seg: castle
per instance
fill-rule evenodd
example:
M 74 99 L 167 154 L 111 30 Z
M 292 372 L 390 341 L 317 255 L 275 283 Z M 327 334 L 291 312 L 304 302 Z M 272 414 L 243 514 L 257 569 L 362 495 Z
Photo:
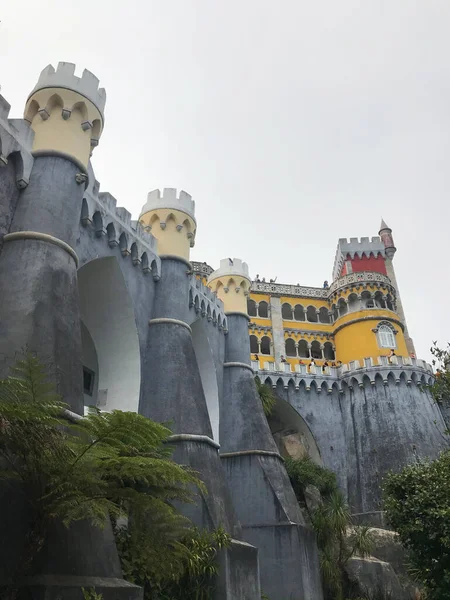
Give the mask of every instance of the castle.
M 137 221 L 107 192 L 101 192 L 89 159 L 102 135 L 106 95 L 95 76 L 87 70 L 78 78 L 73 63 L 45 67 L 27 100 L 23 119 L 9 119 L 9 104 L 0 97 L 0 378 L 6 376 L 17 352 L 27 346 L 55 364 L 54 381 L 73 412 L 82 415 L 86 406 L 134 411 L 158 421 L 171 422 L 175 460 L 199 470 L 208 490 L 196 504 L 182 509 L 199 527 L 225 527 L 234 540 L 222 556 L 216 598 L 260 600 L 262 588 L 271 600 L 322 600 L 317 545 L 294 495 L 283 465 L 283 456 L 306 454 L 335 472 L 357 522 L 384 527 L 380 503 L 380 482 L 385 472 L 421 457 L 435 457 L 446 444 L 444 420 L 427 387 L 434 380 L 431 367 L 416 357 L 404 316 L 393 267 L 395 248 L 391 230 L 383 221 L 377 238 L 339 239 L 331 285 L 314 288 L 252 280 L 245 261 L 226 258 L 215 271 L 205 263 L 189 262 L 196 233 L 195 203 L 189 194 L 171 189 L 151 191 Z M 111 530 L 98 531 L 85 524 L 60 532 L 43 555 L 39 572 L 30 584 L 37 598 L 47 590 L 51 597 L 78 598 L 82 587 L 94 587 L 106 598 L 141 598 L 141 590 L 123 580 Z M 254 377 L 274 387 L 278 402 L 268 421 L 264 415 Z M 20 507 L 8 506 L 8 517 L 2 526 L 5 539 L 20 527 Z M 1 552 L 0 579 L 18 557 L 14 544 Z

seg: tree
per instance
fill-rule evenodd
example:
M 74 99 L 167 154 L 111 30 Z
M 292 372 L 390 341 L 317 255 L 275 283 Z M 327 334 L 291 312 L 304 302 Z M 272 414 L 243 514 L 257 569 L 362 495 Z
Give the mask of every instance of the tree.
M 405 467 L 400 473 L 388 473 L 383 482 L 384 508 L 391 526 L 398 532 L 402 543 L 408 552 L 411 565 L 411 575 L 427 590 L 427 597 L 431 600 L 450 600 L 450 451 L 446 451 L 435 461 L 425 461 Z
M 221 528 L 211 532 L 194 528 L 185 531 L 183 536 L 173 540 L 172 546 L 155 544 L 147 535 L 143 535 L 139 527 L 133 527 L 118 528 L 115 533 L 124 575 L 127 580 L 143 587 L 145 600 L 211 600 L 215 587 L 215 581 L 219 568 L 217 555 L 219 550 L 229 546 L 232 538 Z
M 357 554 L 363 557 L 369 555 L 374 544 L 368 527 L 353 527 L 350 510 L 338 488 L 336 477 L 333 472 L 314 463 L 310 457 L 307 456 L 301 459 L 286 458 L 285 465 L 298 500 L 309 516 L 313 528 L 316 533 L 319 552 L 321 571 L 324 584 L 326 597 L 335 600 L 343 600 L 350 584 L 345 567 L 350 558 Z M 321 500 L 313 509 L 308 506 L 307 495 L 309 486 L 314 486 L 320 492 Z
M 268 417 L 272 412 L 276 403 L 276 397 L 271 387 L 268 385 L 261 382 L 258 376 L 255 376 L 255 382 L 256 386 L 263 408 L 265 416 Z
M 436 367 L 436 375 L 434 384 L 431 387 L 431 392 L 435 400 L 439 403 L 450 403 L 450 343 L 447 344 L 447 349 L 444 350 L 438 347 L 437 342 L 434 341 L 430 350 L 434 357 L 432 361 L 433 367 Z
M 33 354 L 26 354 L 18 362 L 7 379 L 0 381 L 0 455 L 4 468 L 0 472 L 0 481 L 9 484 L 23 493 L 31 518 L 31 526 L 24 544 L 24 553 L 11 577 L 8 593 L 12 597 L 16 595 L 15 584 L 30 568 L 36 556 L 45 544 L 51 522 L 59 519 L 68 527 L 73 521 L 87 519 L 95 526 L 103 527 L 109 518 L 129 517 L 138 518 L 142 533 L 157 521 L 162 524 L 159 530 L 160 540 L 167 540 L 175 531 L 185 531 L 189 524 L 172 505 L 173 501 L 192 502 L 194 498 L 193 486 L 204 487 L 193 471 L 170 460 L 172 449 L 165 443 L 171 432 L 165 427 L 137 414 L 118 411 L 107 413 L 92 412 L 86 417 L 75 422 L 67 421 L 67 407 L 49 382 L 46 369 Z

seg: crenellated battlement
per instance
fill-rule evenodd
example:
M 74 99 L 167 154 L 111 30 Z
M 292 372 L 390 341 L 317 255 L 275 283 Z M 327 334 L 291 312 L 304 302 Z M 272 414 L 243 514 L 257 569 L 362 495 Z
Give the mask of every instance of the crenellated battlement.
M 56 69 L 50 64 L 42 70 L 37 83 L 29 96 L 30 97 L 38 91 L 47 88 L 63 88 L 72 90 L 85 97 L 92 102 L 103 116 L 106 102 L 106 92 L 104 88 L 99 88 L 99 79 L 91 72 L 85 69 L 80 77 L 75 76 L 76 65 L 68 62 L 59 62 Z
M 198 279 L 193 275 L 191 276 L 189 298 L 189 308 L 193 308 L 196 314 L 207 319 L 214 326 L 218 326 L 219 330 L 226 332 L 227 328 L 226 319 L 223 302 L 217 296 L 214 292 L 213 292 Z
M 34 160 L 31 154 L 31 150 L 33 142 L 34 133 L 27 122 L 22 119 L 9 119 L 10 105 L 3 96 L 0 95 L 0 168 L 5 167 L 10 159 L 14 162 L 16 173 L 16 183 L 18 188 L 22 189 L 28 185 L 29 180 Z
M 188 214 L 196 223 L 195 216 L 195 201 L 192 200 L 192 196 L 183 190 L 177 195 L 177 188 L 164 188 L 162 193 L 158 188 L 148 193 L 146 204 L 142 208 L 140 217 L 146 213 L 152 211 L 159 209 L 171 209 L 180 211 Z
M 390 362 L 387 356 L 365 358 L 363 362 L 358 360 L 336 367 L 329 367 L 313 366 L 305 364 L 295 365 L 295 371 L 291 370 L 292 366 L 288 363 L 280 363 L 266 362 L 263 369 L 259 369 L 259 362 L 252 361 L 253 367 L 262 381 L 276 388 L 279 383 L 286 389 L 291 385 L 297 390 L 303 384 L 307 392 L 313 388 L 318 392 L 324 391 L 329 394 L 335 389 L 342 393 L 355 387 L 363 388 L 365 385 L 374 386 L 379 378 L 386 385 L 398 385 L 402 382 L 408 385 L 415 385 L 424 387 L 432 385 L 434 381 L 433 367 L 424 361 L 407 357 L 393 357 Z
M 157 254 L 157 241 L 151 233 L 146 232 L 139 221 L 132 220 L 130 211 L 122 207 L 117 207 L 117 199 L 108 192 L 100 192 L 100 184 L 95 178 L 92 166 L 89 167 L 89 184 L 84 196 L 81 217 L 81 223 L 83 227 L 92 229 L 94 235 L 99 238 L 105 237 L 108 245 L 112 249 L 119 247 L 121 253 L 124 258 L 130 257 L 134 266 L 141 266 L 144 274 L 151 273 L 154 279 L 159 280 L 161 271 L 160 266 L 160 260 Z
M 342 267 L 342 266 L 348 255 L 353 259 L 357 255 L 360 259 L 364 255 L 369 257 L 371 254 L 376 257 L 380 255 L 384 257 L 386 256 L 384 244 L 379 236 L 372 237 L 360 237 L 362 238 L 353 237 L 349 239 L 345 238 L 340 238 L 338 241 L 333 270 L 333 279 L 339 277 Z
M 210 281 L 223 277 L 232 276 L 242 277 L 250 281 L 249 271 L 247 263 L 238 258 L 227 258 L 220 260 L 220 267 L 211 273 L 208 279 Z

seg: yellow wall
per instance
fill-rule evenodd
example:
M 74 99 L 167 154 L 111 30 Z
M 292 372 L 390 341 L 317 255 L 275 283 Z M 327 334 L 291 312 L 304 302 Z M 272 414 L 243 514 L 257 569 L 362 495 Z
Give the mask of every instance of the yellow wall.
M 33 151 L 41 151 L 50 150 L 60 152 L 72 156 L 87 167 L 91 151 L 91 139 L 99 139 L 102 127 L 102 118 L 97 108 L 89 100 L 73 91 L 62 88 L 48 88 L 37 91 L 28 101 L 25 109 L 24 118 L 30 122 L 35 134 L 33 145 Z M 45 121 L 37 110 L 46 109 L 50 116 Z M 86 120 L 94 124 L 92 129 L 83 130 L 82 125 Z M 62 108 L 72 111 L 68 119 L 63 119 Z
M 386 311 L 379 310 L 377 311 L 371 311 L 371 315 L 379 314 L 378 318 L 360 321 L 351 324 L 344 327 L 335 333 L 336 359 L 344 363 L 354 360 L 361 360 L 367 357 L 387 356 L 390 352 L 390 348 L 381 348 L 378 343 L 378 335 L 372 331 L 386 315 Z M 408 356 L 408 353 L 403 333 L 400 326 L 396 323 L 389 322 L 398 333 L 395 335 L 396 345 L 395 353 L 400 356 Z M 336 322 L 335 327 L 337 328 L 344 323 L 368 316 L 368 311 L 362 311 L 354 312 L 341 318 Z
M 290 337 L 297 342 L 302 338 L 309 342 L 316 340 L 320 343 L 326 343 L 317 335 L 307 335 L 307 331 L 322 331 L 330 334 L 330 341 L 335 344 L 336 360 L 345 363 L 355 360 L 362 360 L 367 357 L 376 357 L 389 355 L 390 348 L 381 348 L 378 344 L 378 335 L 371 330 L 376 328 L 381 320 L 394 317 L 393 311 L 385 309 L 366 309 L 348 313 L 331 324 L 313 323 L 307 321 L 283 320 L 283 328 L 302 332 L 301 336 L 295 333 L 289 335 L 285 330 L 284 335 L 285 340 Z M 317 308 L 325 307 L 329 310 L 329 305 L 327 301 L 320 299 L 280 297 L 281 304 L 288 303 L 294 308 L 298 303 L 305 307 L 311 305 Z M 396 323 L 389 321 L 398 333 L 395 337 L 396 343 L 395 353 L 400 356 L 409 356 L 401 327 Z M 372 285 L 364 285 L 364 289 L 357 292 L 368 291 L 373 292 L 380 291 L 384 294 L 392 294 L 391 289 Z M 263 326 L 272 326 L 271 320 L 257 317 L 251 317 L 251 322 Z M 258 302 L 264 300 L 270 304 L 270 295 L 266 294 L 252 293 L 251 298 Z M 293 365 L 298 364 L 299 357 L 285 357 L 288 362 Z M 368 316 L 373 318 L 348 325 L 340 329 L 342 325 L 358 319 L 367 319 Z M 346 297 L 355 292 L 347 289 L 341 296 Z M 267 357 L 261 356 L 260 364 L 267 361 Z M 302 358 L 302 362 L 308 363 L 309 359 Z M 321 359 L 316 359 L 316 364 L 321 364 Z M 259 338 L 265 334 L 255 334 Z M 271 333 L 266 335 L 272 338 Z
M 152 234 L 158 241 L 158 255 L 172 255 L 179 256 L 188 260 L 190 255 L 190 247 L 192 247 L 195 233 L 195 224 L 192 218 L 180 210 L 162 208 L 153 210 L 143 214 L 139 219 L 144 227 L 149 227 Z

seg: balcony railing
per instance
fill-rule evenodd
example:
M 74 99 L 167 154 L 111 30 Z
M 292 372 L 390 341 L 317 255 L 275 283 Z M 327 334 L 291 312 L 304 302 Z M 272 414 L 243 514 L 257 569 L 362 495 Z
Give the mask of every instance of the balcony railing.
M 303 364 L 297 364 L 293 365 L 287 362 L 264 362 L 261 370 L 259 361 L 252 361 L 252 367 L 255 372 L 260 371 L 266 373 L 300 374 L 312 376 L 329 377 L 337 379 L 347 375 L 348 374 L 366 369 L 410 367 L 415 367 L 433 376 L 433 369 L 429 364 L 422 360 L 414 358 L 395 356 L 391 357 L 383 356 L 365 358 L 362 361 L 358 360 L 352 361 L 347 364 L 343 364 L 338 367 Z
M 380 283 L 393 289 L 391 281 L 389 277 L 381 273 L 370 271 L 363 271 L 345 275 L 335 280 L 331 285 L 329 289 L 329 294 L 332 294 L 341 288 L 357 284 L 363 284 Z

